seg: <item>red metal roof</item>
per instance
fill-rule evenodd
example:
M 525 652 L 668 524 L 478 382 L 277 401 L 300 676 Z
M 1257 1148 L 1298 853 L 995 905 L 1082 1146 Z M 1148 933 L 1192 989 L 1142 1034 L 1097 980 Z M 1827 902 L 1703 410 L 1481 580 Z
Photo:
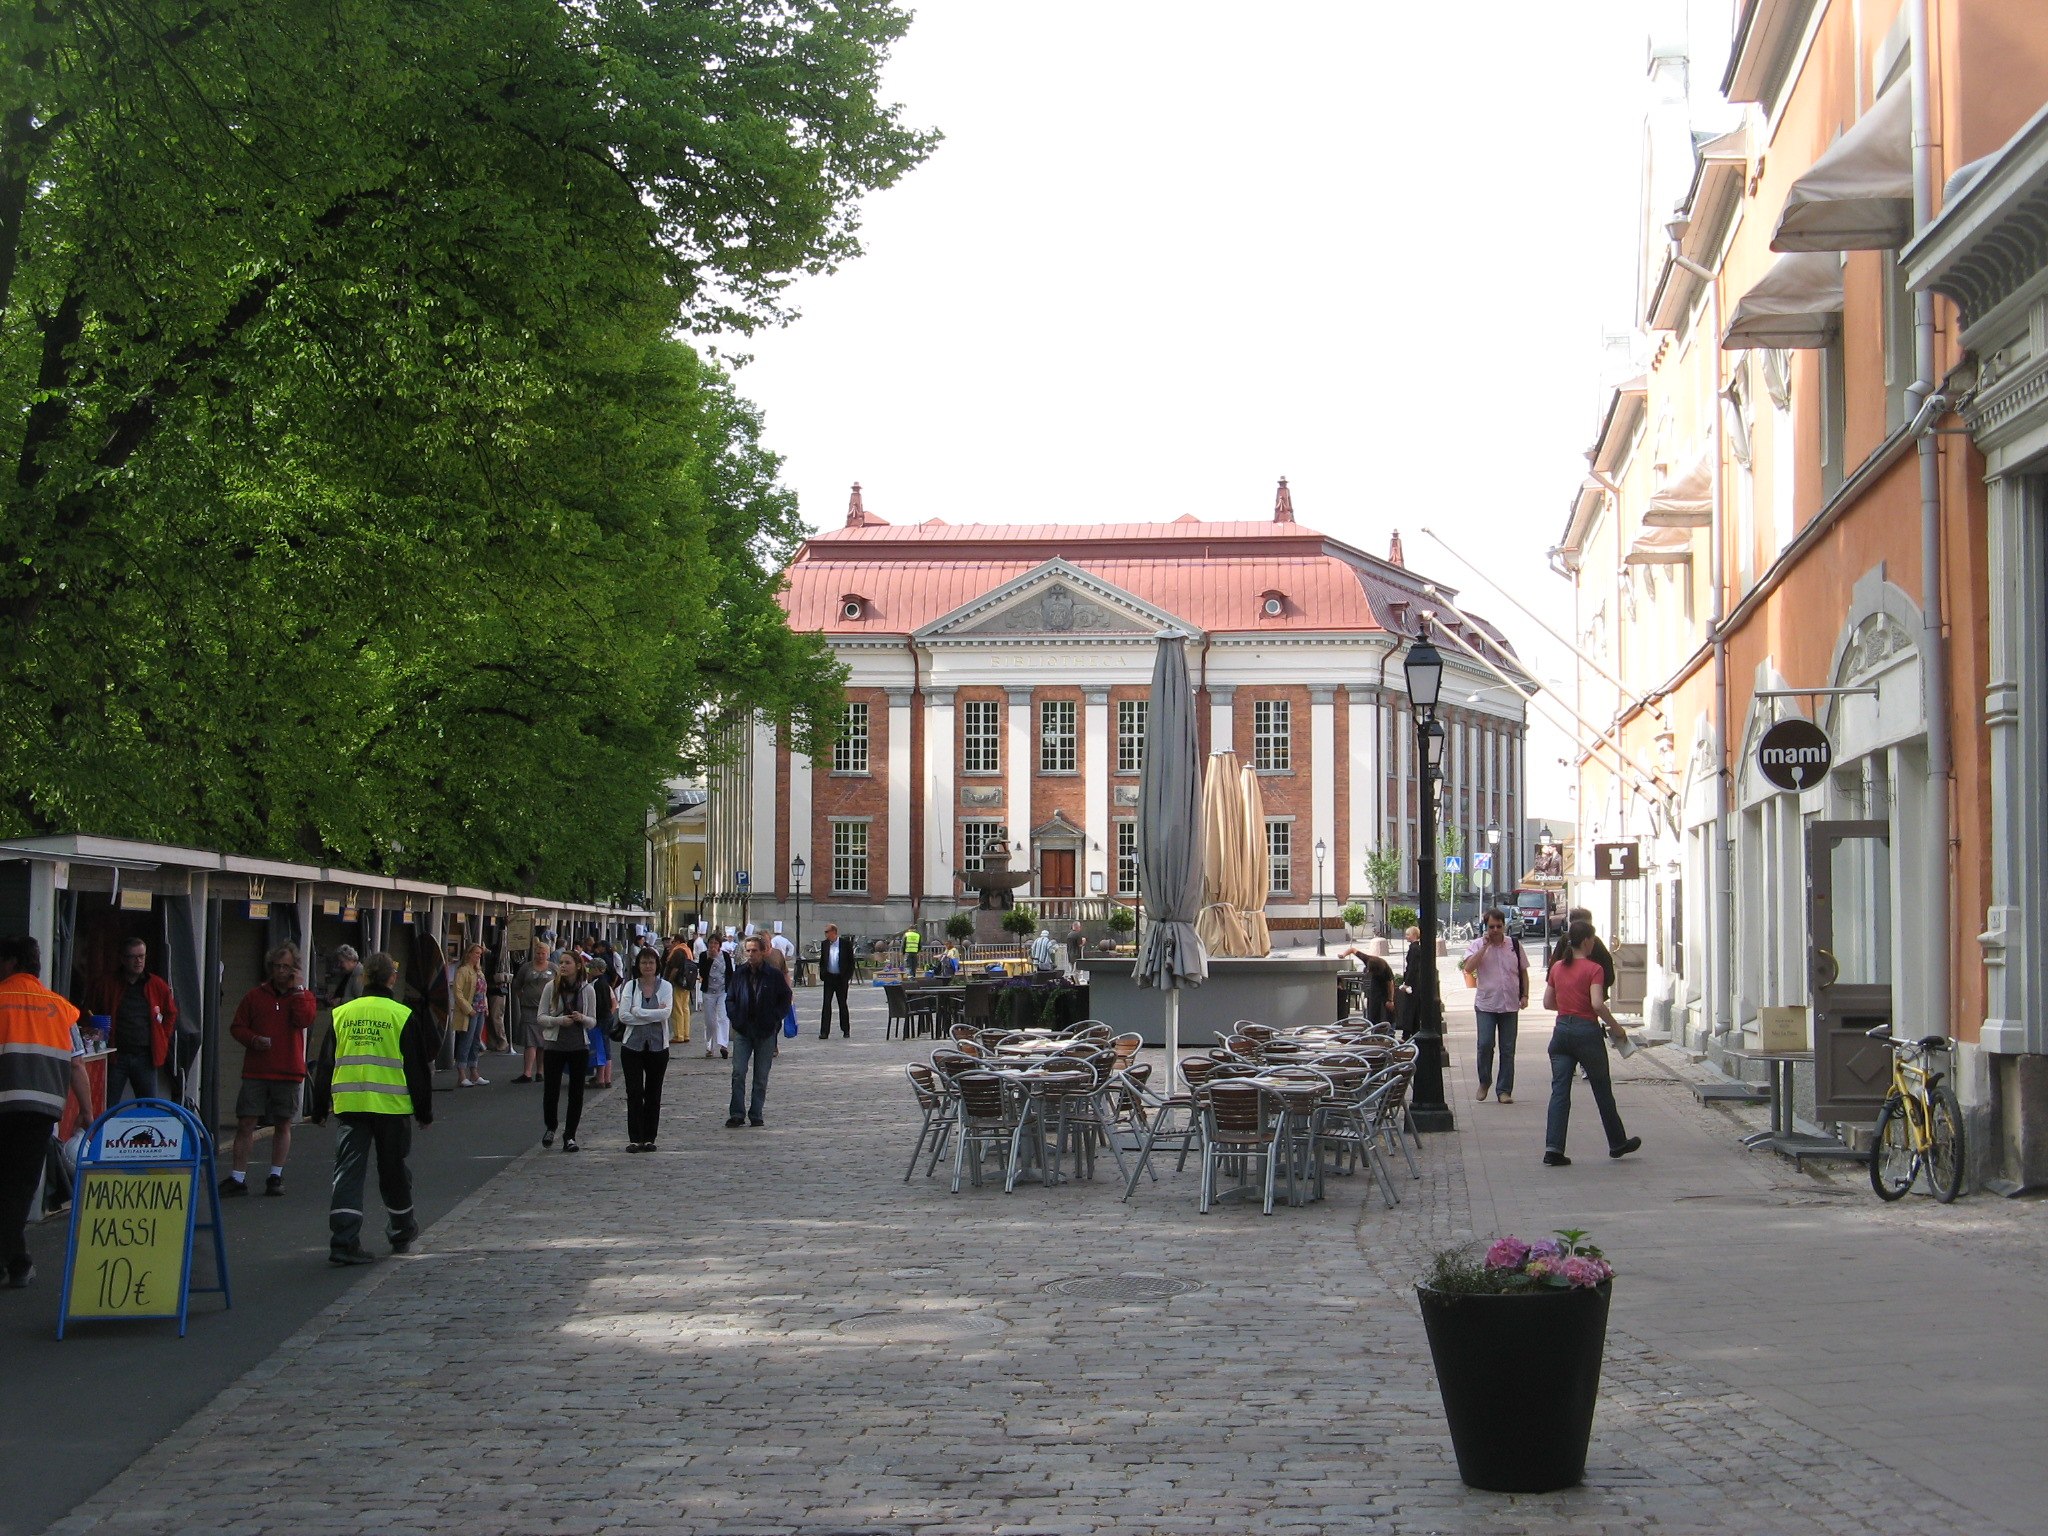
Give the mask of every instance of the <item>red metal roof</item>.
M 1057 558 L 1203 631 L 1413 631 L 1419 617 L 1438 606 L 1422 589 L 1429 577 L 1350 547 L 1300 523 L 1264 520 L 1208 522 L 1186 515 L 1169 522 L 1077 524 L 885 524 L 860 508 L 861 522 L 808 538 L 788 571 L 782 602 L 794 628 L 850 637 L 908 635 Z M 1284 599 L 1280 616 L 1265 615 L 1262 600 L 1273 592 Z M 843 618 L 844 602 L 854 595 L 863 601 L 860 619 Z M 1506 655 L 1513 655 L 1490 625 L 1480 624 Z M 1438 581 L 1444 597 L 1455 598 L 1455 588 Z

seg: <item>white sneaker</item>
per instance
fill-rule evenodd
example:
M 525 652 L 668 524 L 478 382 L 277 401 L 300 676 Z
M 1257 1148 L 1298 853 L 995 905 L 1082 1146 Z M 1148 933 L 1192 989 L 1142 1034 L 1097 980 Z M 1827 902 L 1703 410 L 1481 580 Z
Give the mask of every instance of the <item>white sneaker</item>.
M 458 1079 L 457 1088 L 459 1089 L 466 1088 L 472 1085 L 466 1080 L 462 1079 Z
M 484 1086 L 489 1085 L 490 1080 L 479 1077 L 472 1080 L 471 1086 Z

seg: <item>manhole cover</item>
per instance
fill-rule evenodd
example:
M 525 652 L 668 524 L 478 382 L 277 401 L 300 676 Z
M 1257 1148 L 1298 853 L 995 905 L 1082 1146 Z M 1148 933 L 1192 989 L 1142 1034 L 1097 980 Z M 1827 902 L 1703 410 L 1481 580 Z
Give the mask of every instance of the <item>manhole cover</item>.
M 1127 1273 L 1121 1275 L 1077 1277 L 1049 1283 L 1042 1289 L 1051 1294 L 1081 1298 L 1117 1301 L 1140 1301 L 1165 1300 L 1201 1289 L 1200 1283 L 1153 1274 Z
M 975 1342 L 989 1339 L 1003 1332 L 1006 1325 L 999 1318 L 978 1313 L 926 1311 L 921 1312 L 905 1311 L 867 1314 L 832 1324 L 832 1331 L 842 1337 L 871 1342 L 937 1343 Z

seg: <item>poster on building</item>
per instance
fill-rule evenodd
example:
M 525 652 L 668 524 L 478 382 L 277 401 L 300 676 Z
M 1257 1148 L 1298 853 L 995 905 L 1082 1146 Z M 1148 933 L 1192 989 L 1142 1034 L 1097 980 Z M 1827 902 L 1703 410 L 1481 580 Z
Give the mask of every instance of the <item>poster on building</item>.
M 522 955 L 531 951 L 535 922 L 535 913 L 529 910 L 512 913 L 507 922 L 504 943 L 506 950 L 513 954 Z

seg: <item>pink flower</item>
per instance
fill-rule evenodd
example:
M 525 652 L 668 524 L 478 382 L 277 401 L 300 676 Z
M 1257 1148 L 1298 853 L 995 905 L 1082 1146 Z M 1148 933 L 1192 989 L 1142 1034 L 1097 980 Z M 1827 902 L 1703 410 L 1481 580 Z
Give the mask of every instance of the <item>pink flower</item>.
M 1610 1269 L 1603 1261 L 1581 1256 L 1573 1256 L 1563 1260 L 1559 1266 L 1559 1272 L 1568 1285 L 1576 1287 L 1594 1287 L 1608 1279 L 1611 1273 Z
M 1487 1269 L 1519 1271 L 1529 1257 L 1530 1249 L 1528 1244 L 1513 1236 L 1497 1239 L 1487 1251 L 1484 1262 Z

